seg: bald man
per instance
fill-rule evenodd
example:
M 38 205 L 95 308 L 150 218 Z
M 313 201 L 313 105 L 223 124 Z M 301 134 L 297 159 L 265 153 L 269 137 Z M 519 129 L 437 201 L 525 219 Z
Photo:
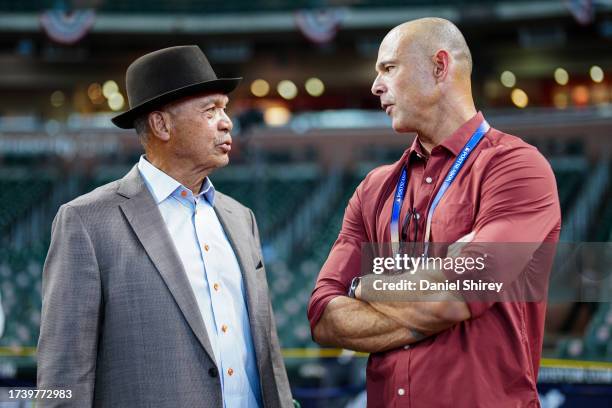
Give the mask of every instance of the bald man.
M 544 300 L 503 302 L 496 299 L 467 301 L 461 292 L 441 291 L 435 299 L 417 295 L 411 301 L 391 302 L 364 296 L 373 286 L 371 276 L 361 277 L 362 243 L 384 243 L 394 247 L 401 243 L 431 244 L 463 241 L 473 245 L 481 243 L 534 243 L 522 259 L 509 259 L 510 250 L 500 254 L 500 258 L 515 262 L 515 268 L 533 279 L 541 279 L 536 270 L 552 258 L 543 248 L 544 244 L 557 242 L 560 229 L 560 212 L 555 180 L 549 164 L 536 149 L 517 138 L 490 127 L 474 104 L 471 89 L 472 58 L 464 37 L 455 25 L 441 18 L 425 18 L 403 24 L 390 31 L 380 45 L 372 91 L 392 120 L 392 128 L 399 133 L 417 133 L 411 145 L 397 162 L 374 169 L 363 180 L 348 203 L 340 233 L 318 278 L 308 309 L 313 339 L 320 344 L 370 353 L 366 374 L 368 407 L 539 407 L 536 382 L 542 345 L 545 305 Z M 449 277 L 448 272 L 420 269 L 413 275 L 441 282 Z M 548 280 L 544 276 L 541 283 L 545 290 Z

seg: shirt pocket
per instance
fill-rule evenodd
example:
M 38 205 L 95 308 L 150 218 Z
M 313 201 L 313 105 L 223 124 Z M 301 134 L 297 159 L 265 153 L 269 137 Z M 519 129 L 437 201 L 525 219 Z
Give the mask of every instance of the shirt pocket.
M 434 214 L 432 219 L 430 240 L 443 243 L 452 243 L 472 231 L 474 224 L 474 208 L 472 204 L 468 203 L 440 203 Z

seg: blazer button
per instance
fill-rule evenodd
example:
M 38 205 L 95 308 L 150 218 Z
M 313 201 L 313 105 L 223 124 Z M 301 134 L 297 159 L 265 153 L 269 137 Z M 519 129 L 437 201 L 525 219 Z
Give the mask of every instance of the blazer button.
M 218 376 L 218 371 L 216 367 L 213 367 L 208 370 L 208 374 L 213 378 L 219 377 Z

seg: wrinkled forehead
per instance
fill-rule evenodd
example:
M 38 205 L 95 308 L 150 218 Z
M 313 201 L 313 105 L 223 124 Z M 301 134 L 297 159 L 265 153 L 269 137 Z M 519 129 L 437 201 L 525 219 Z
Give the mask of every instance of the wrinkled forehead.
M 202 93 L 183 97 L 183 98 L 172 102 L 167 105 L 168 108 L 172 110 L 177 111 L 188 108 L 203 108 L 210 104 L 221 105 L 225 105 L 229 102 L 229 98 L 227 95 L 220 93 Z
M 424 40 L 420 32 L 412 27 L 402 27 L 402 30 L 395 29 L 388 33 L 381 43 L 376 64 L 376 68 L 381 68 L 383 64 L 391 61 L 395 63 L 405 63 L 412 64 L 421 60 L 424 55 L 425 50 L 422 44 Z
M 198 95 L 194 97 L 196 103 L 203 104 L 213 103 L 218 104 L 226 104 L 229 102 L 229 98 L 226 94 L 218 93 L 210 93 Z
M 414 31 L 408 27 L 397 27 L 389 32 L 380 44 L 377 63 L 392 59 L 395 60 L 400 60 L 404 58 L 409 54 L 413 53 L 417 35 Z

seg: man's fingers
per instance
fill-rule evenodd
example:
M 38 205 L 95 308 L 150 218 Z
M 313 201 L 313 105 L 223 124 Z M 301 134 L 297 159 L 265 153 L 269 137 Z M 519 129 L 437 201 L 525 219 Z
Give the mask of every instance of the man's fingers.
M 449 246 L 447 253 L 448 258 L 449 257 L 455 257 L 459 256 L 461 250 L 465 245 L 473 240 L 475 236 L 475 232 L 473 231 L 458 239 L 456 242 Z
M 474 239 L 475 235 L 475 231 L 473 231 L 460 238 L 456 241 L 456 243 L 463 242 L 470 242 Z

